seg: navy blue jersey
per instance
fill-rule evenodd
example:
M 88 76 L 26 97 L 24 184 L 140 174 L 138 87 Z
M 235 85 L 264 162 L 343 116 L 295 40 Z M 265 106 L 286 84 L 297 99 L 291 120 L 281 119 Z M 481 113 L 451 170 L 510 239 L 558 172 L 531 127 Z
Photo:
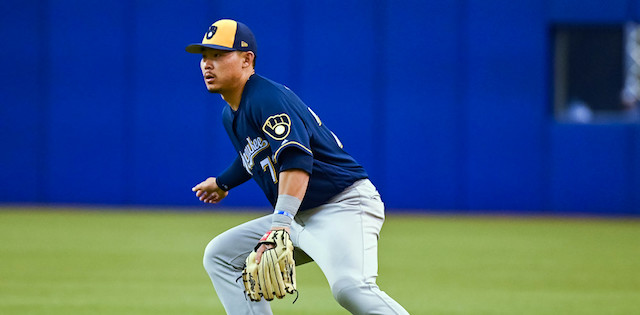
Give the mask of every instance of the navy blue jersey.
M 235 148 L 239 154 L 239 158 L 231 167 L 242 165 L 247 179 L 249 175 L 257 182 L 270 202 L 274 207 L 278 196 L 278 175 L 289 156 L 304 154 L 313 157 L 313 165 L 294 167 L 303 169 L 311 175 L 307 191 L 299 210 L 309 209 L 319 206 L 358 180 L 369 177 L 364 168 L 342 149 L 342 145 L 336 136 L 327 128 L 313 111 L 294 93 L 286 87 L 254 73 L 246 83 L 238 110 L 234 111 L 228 106 L 224 107 L 222 117 L 224 126 Z

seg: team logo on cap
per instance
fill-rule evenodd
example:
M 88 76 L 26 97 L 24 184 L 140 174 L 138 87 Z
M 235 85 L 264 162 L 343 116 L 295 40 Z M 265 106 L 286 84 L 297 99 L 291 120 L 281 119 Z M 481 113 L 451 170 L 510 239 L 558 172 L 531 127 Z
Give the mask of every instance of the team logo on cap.
M 211 39 L 215 34 L 217 30 L 217 26 L 213 25 L 211 25 L 206 34 L 206 39 Z

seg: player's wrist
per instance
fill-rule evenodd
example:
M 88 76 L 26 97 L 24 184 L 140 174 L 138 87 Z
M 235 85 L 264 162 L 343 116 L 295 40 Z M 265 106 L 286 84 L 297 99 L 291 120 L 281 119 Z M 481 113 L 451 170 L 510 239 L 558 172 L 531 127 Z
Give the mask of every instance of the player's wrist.
M 287 232 L 288 233 L 290 233 L 291 227 L 289 226 L 272 226 L 270 231 L 276 231 L 283 230 Z
M 291 222 L 293 221 L 293 217 L 292 217 L 274 212 L 272 219 L 272 221 L 271 230 L 275 230 L 280 229 L 287 228 L 291 226 Z
M 272 229 L 280 228 L 285 227 L 290 227 L 292 222 L 293 221 L 302 202 L 301 200 L 293 196 L 287 195 L 279 195 L 276 203 L 274 212 L 272 218 Z
M 226 192 L 230 190 L 232 188 L 227 185 L 221 182 L 220 183 L 219 177 L 216 177 L 215 180 L 215 182 L 218 188 L 221 190 Z

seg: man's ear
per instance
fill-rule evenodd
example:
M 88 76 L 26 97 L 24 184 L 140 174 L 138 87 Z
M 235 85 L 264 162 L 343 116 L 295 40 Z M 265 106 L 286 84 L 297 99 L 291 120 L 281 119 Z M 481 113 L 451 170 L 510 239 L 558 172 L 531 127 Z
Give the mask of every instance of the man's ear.
M 254 65 L 255 55 L 252 51 L 245 51 L 243 55 L 243 67 L 247 67 L 252 66 Z

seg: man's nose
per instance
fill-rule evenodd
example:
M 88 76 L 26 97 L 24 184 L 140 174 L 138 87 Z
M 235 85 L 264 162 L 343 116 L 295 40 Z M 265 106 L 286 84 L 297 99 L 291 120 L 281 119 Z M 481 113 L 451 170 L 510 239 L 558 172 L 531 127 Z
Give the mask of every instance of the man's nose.
M 207 70 L 213 69 L 213 62 L 211 60 L 203 59 L 203 68 Z

